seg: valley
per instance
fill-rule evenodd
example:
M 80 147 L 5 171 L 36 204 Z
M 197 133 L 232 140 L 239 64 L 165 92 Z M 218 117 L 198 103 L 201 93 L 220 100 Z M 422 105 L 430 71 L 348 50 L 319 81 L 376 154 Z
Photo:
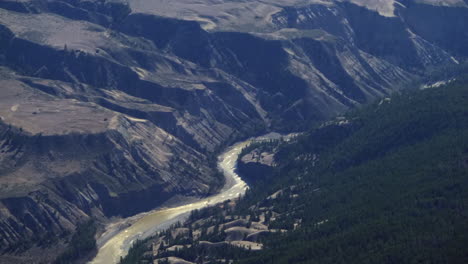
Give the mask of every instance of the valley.
M 133 217 L 134 224 L 157 208 L 179 205 L 215 195 L 228 183 L 217 168 L 217 157 L 227 147 L 237 142 L 273 131 L 288 133 L 307 130 L 345 112 L 404 90 L 414 90 L 427 83 L 456 80 L 468 56 L 468 17 L 466 1 L 457 0 L 385 1 L 352 0 L 348 1 L 256 1 L 128 0 L 1 0 L 0 5 L 0 263 L 50 263 L 68 247 L 80 226 L 92 220 L 95 224 L 101 247 L 116 233 L 107 227 Z M 128 241 L 121 237 L 112 245 L 125 244 L 123 251 L 128 249 Z M 149 224 L 142 220 L 142 229 L 151 231 Z M 121 246 L 112 246 L 118 253 Z
M 191 211 L 218 204 L 230 199 L 235 199 L 244 194 L 248 187 L 236 172 L 236 166 L 238 157 L 240 153 L 245 147 L 253 142 L 260 142 L 275 139 L 289 140 L 294 134 L 283 136 L 273 133 L 246 140 L 229 147 L 218 158 L 218 167 L 225 177 L 225 184 L 218 194 L 199 200 L 191 201 L 184 205 L 159 209 L 128 219 L 126 222 L 133 222 L 125 224 L 119 223 L 119 225 L 131 225 L 128 227 L 117 231 L 116 234 L 108 238 L 105 233 L 101 236 L 104 238 L 102 242 L 98 239 L 99 250 L 97 256 L 89 263 L 91 264 L 117 263 L 121 257 L 124 257 L 134 242 L 145 239 L 153 235 L 157 232 L 163 231 L 174 224 L 185 221 Z
M 464 248 L 468 226 L 466 211 L 468 175 L 467 157 L 468 149 L 467 95 L 468 79 L 466 74 L 462 81 L 437 88 L 408 92 L 393 96 L 330 120 L 287 142 L 271 141 L 250 144 L 239 155 L 239 164 L 255 163 L 238 168 L 241 176 L 251 181 L 250 187 L 244 197 L 192 212 L 187 220 L 153 236 L 136 243 L 120 263 L 239 263 L 409 263 L 416 261 L 438 263 L 466 263 L 468 256 Z M 269 173 L 258 174 L 258 166 L 270 166 Z

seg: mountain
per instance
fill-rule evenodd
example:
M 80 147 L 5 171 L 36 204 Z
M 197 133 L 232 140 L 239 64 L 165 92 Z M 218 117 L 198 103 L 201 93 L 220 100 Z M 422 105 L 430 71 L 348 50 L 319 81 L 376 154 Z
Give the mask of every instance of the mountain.
M 437 88 L 401 93 L 329 120 L 289 142 L 276 141 L 253 144 L 246 148 L 239 162 L 270 166 L 270 173 L 256 174 L 258 166 L 239 166 L 239 174 L 257 176 L 246 196 L 214 207 L 193 212 L 188 221 L 146 240 L 135 244 L 129 254 L 121 263 L 144 263 L 148 261 L 159 263 L 269 263 L 467 263 L 468 255 L 464 248 L 468 240 L 468 216 L 466 212 L 468 193 L 465 187 L 468 183 L 468 85 L 466 80 Z
M 198 197 L 215 192 L 224 182 L 216 169 L 214 156 L 220 149 L 238 139 L 267 131 L 301 130 L 344 111 L 397 91 L 435 69 L 451 69 L 464 61 L 467 55 L 468 32 L 464 29 L 468 18 L 466 4 L 461 1 L 380 1 L 378 6 L 372 1 L 162 1 L 132 0 L 127 2 L 106 0 L 2 0 L 0 4 L 0 133 L 1 137 L 0 170 L 0 250 L 6 262 L 35 260 L 39 255 L 48 261 L 61 251 L 60 241 L 68 241 L 76 227 L 92 218 L 105 222 L 113 216 L 129 216 L 187 196 Z M 450 72 L 445 71 L 444 78 L 450 78 Z

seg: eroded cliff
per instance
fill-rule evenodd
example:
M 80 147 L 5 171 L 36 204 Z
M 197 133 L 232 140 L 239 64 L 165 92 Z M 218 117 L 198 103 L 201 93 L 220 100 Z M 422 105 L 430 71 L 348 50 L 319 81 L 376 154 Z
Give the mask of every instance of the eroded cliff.
M 271 129 L 295 130 L 395 91 L 432 68 L 461 63 L 467 55 L 468 36 L 464 30 L 468 16 L 465 4 L 441 5 L 403 1 L 393 6 L 391 15 L 357 1 L 338 1 L 302 3 L 298 1 L 250 1 L 240 2 L 218 1 L 195 5 L 190 0 L 179 0 L 170 2 L 133 0 L 128 4 L 116 1 L 48 0 L 5 0 L 0 3 L 0 145 L 0 251 L 7 255 L 20 255 L 15 260 L 27 260 L 22 252 L 34 245 L 51 245 L 51 237 L 67 237 L 79 223 L 91 217 L 105 219 L 114 216 L 127 216 L 150 209 L 176 196 L 201 196 L 214 191 L 223 183 L 217 172 L 212 157 L 219 148 L 237 138 Z M 432 26 L 430 30 L 424 26 L 429 16 Z

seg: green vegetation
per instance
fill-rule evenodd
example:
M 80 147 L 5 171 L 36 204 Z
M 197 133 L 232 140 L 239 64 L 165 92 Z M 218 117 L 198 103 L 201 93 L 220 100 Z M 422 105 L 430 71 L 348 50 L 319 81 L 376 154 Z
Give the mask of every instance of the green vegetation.
M 91 220 L 82 224 L 77 227 L 76 231 L 72 237 L 67 249 L 56 259 L 54 263 L 57 264 L 74 263 L 72 262 L 89 255 L 93 251 L 97 249 L 96 246 L 95 234 L 96 232 L 96 226 L 95 221 Z
M 439 263 L 468 263 L 468 166 L 468 86 L 466 81 L 459 81 L 443 87 L 406 92 L 353 111 L 343 116 L 317 127 L 290 143 L 268 142 L 249 146 L 244 151 L 272 149 L 276 151 L 275 160 L 278 165 L 269 182 L 255 182 L 239 202 L 226 202 L 220 205 L 192 212 L 186 224 L 176 226 L 152 240 L 165 239 L 166 243 L 162 247 L 157 258 L 162 259 L 173 256 L 197 263 L 216 263 L 231 259 L 236 263 Z M 269 232 L 256 240 L 264 246 L 264 250 L 254 251 L 226 245 L 209 248 L 202 246 L 199 241 L 219 242 L 226 238 L 224 223 L 233 219 L 248 219 L 248 227 L 254 222 L 261 222 L 271 230 L 282 230 L 282 232 Z M 181 227 L 189 228 L 189 235 L 182 238 L 171 238 L 171 231 Z M 148 242 L 133 261 L 124 263 L 142 263 L 152 258 L 141 258 L 149 249 Z M 165 250 L 172 245 L 185 245 L 174 251 Z M 197 241 L 192 237 L 196 229 L 200 235 Z
M 348 114 L 345 119 L 314 130 L 293 144 L 282 148 L 277 157 L 280 164 L 276 176 L 277 183 L 265 190 L 265 186 L 253 187 L 250 193 L 238 206 L 245 210 L 251 204 L 262 202 L 262 195 L 294 184 L 299 195 L 296 200 L 285 195 L 263 206 L 273 206 L 276 212 L 284 214 L 277 221 L 279 226 L 291 225 L 292 219 L 302 219 L 301 228 L 283 235 L 272 236 L 264 241 L 267 249 L 253 257 L 240 259 L 239 263 L 468 263 L 468 252 L 465 247 L 468 240 L 468 86 L 458 83 L 446 87 L 402 94 Z
M 129 253 L 123 259 L 122 256 L 119 263 L 121 264 L 142 263 L 146 260 L 148 260 L 147 264 L 152 262 L 148 261 L 153 257 L 149 256 L 146 256 L 144 252 L 151 251 L 150 244 L 146 243 L 150 240 L 148 239 L 144 239 L 146 240 L 138 240 L 134 243 L 129 251 Z

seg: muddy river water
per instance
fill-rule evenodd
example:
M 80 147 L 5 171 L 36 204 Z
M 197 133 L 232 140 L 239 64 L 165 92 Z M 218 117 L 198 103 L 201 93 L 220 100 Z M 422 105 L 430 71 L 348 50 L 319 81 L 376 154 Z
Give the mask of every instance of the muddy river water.
M 205 198 L 195 200 L 182 205 L 166 208 L 159 208 L 152 211 L 140 214 L 129 219 L 124 219 L 116 223 L 110 225 L 105 233 L 98 239 L 97 243 L 99 248 L 97 256 L 87 264 L 107 264 L 118 263 L 121 256 L 125 256 L 134 241 L 146 238 L 154 234 L 158 231 L 168 228 L 172 224 L 186 220 L 192 210 L 201 208 L 223 202 L 223 201 L 234 198 L 244 194 L 248 187 L 244 181 L 240 178 L 235 169 L 238 157 L 244 147 L 255 141 L 262 141 L 272 139 L 278 139 L 282 137 L 287 140 L 293 136 L 293 134 L 285 136 L 275 133 L 271 133 L 260 137 L 251 138 L 242 142 L 237 143 L 227 148 L 218 158 L 218 166 L 220 170 L 224 175 L 226 179 L 225 185 L 218 194 Z M 132 224 L 123 224 L 126 221 Z

